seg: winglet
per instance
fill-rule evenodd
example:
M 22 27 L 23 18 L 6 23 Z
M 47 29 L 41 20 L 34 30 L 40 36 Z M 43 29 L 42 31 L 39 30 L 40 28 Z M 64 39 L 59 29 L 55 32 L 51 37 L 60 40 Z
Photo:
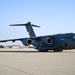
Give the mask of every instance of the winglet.
M 9 26 L 25 26 L 30 25 L 34 27 L 40 27 L 40 26 L 32 24 L 30 23 L 32 22 L 29 22 L 25 24 L 14 24 Z

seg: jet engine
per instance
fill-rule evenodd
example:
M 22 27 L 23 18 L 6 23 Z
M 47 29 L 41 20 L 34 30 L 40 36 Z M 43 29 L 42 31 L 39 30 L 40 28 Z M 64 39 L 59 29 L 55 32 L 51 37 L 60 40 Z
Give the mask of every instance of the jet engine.
M 52 38 L 50 37 L 44 37 L 43 39 L 42 37 L 41 43 L 46 44 L 52 44 Z
M 32 40 L 27 38 L 23 40 L 22 39 L 22 43 L 27 46 L 31 45 L 32 44 Z

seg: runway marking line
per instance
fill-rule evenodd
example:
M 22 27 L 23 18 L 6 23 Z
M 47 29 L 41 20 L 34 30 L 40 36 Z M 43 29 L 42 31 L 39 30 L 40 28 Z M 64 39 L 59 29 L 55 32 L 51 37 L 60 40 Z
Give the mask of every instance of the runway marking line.
M 24 73 L 29 75 L 33 75 L 33 74 L 20 70 L 12 67 L 1 64 L 0 65 L 11 69 Z

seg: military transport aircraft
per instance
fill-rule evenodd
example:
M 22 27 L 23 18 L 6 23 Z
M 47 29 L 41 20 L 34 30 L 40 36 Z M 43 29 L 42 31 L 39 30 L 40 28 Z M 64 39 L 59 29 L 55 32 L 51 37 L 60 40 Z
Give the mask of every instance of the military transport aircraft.
M 36 36 L 32 27 L 32 26 L 35 27 L 40 27 L 40 26 L 32 24 L 30 23 L 32 22 L 29 22 L 25 24 L 19 24 L 9 25 L 12 26 L 26 26 L 26 28 L 28 32 L 30 37 L 26 38 L 13 39 L 5 40 L 0 40 L 0 42 L 14 41 L 13 42 L 20 40 L 23 44 L 24 45 L 28 46 L 32 44 L 38 51 L 39 49 L 39 52 L 48 52 L 48 50 L 54 50 L 54 52 L 59 52 L 60 50 L 60 52 L 64 50 L 65 48 L 65 50 L 70 49 L 75 49 L 75 34 L 74 33 L 70 33 L 60 34 L 52 35 L 40 36 Z

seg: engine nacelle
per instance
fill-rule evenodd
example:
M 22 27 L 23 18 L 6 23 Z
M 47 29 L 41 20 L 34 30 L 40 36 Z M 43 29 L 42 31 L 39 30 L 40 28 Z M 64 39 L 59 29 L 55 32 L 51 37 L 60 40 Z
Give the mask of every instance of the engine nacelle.
M 41 43 L 46 44 L 52 44 L 52 38 L 48 37 L 44 37 L 43 39 L 42 37 Z
M 22 39 L 22 43 L 27 46 L 31 45 L 32 44 L 32 40 L 27 38 L 23 40 Z

